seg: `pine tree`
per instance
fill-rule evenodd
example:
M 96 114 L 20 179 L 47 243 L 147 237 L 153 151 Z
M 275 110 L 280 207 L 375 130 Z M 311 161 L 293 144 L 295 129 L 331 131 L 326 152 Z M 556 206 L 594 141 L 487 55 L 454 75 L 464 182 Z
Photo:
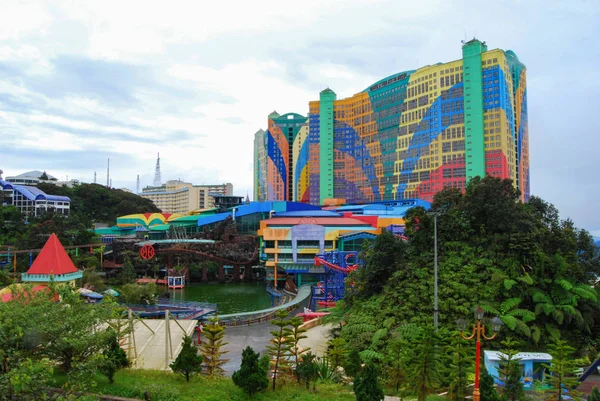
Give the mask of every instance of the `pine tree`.
M 252 348 L 248 346 L 242 351 L 242 360 L 240 370 L 234 372 L 232 378 L 235 385 L 241 388 L 252 397 L 255 393 L 263 390 L 267 388 L 269 383 L 267 377 L 268 367 L 262 366 L 259 361 L 259 354 L 255 352 Z
M 224 342 L 225 328 L 219 324 L 217 318 L 210 318 L 208 324 L 204 326 L 203 333 L 205 340 L 200 347 L 201 353 L 204 358 L 203 368 L 204 367 L 206 376 L 223 375 L 224 371 L 222 365 L 226 363 L 228 360 L 221 357 L 228 352 L 221 349 L 229 343 Z
M 516 350 L 517 342 L 509 337 L 500 343 L 505 348 L 501 349 L 499 368 L 499 373 L 500 379 L 503 383 L 502 400 L 511 401 L 520 401 L 525 399 L 523 383 L 521 383 L 521 370 L 520 359 L 514 357 L 520 352 Z
M 580 394 L 574 389 L 579 385 L 575 371 L 576 367 L 583 361 L 572 358 L 572 356 L 575 351 L 573 347 L 569 346 L 567 342 L 557 338 L 553 338 L 553 342 L 548 345 L 548 352 L 552 355 L 552 360 L 551 364 L 543 364 L 549 373 L 547 380 L 551 387 L 547 392 L 546 400 L 551 401 L 561 401 L 567 399 L 575 401 L 581 399 Z
M 327 355 L 334 369 L 336 369 L 344 363 L 346 352 L 347 354 L 346 341 L 342 337 L 338 337 L 333 339 L 329 342 L 327 351 Z
M 352 348 L 347 357 L 343 366 L 346 375 L 351 378 L 355 379 L 360 372 L 362 368 L 362 362 L 358 348 Z
M 183 339 L 182 350 L 173 363 L 170 364 L 170 367 L 174 372 L 182 374 L 185 378 L 188 383 L 191 376 L 202 371 L 202 365 L 203 357 L 198 354 L 197 348 L 193 345 L 192 338 L 186 335 Z
M 313 382 L 313 391 L 316 390 L 316 381 L 318 377 L 318 366 L 316 360 L 316 356 L 310 352 L 308 352 L 302 356 L 302 357 L 296 368 L 296 373 L 301 381 L 302 381 L 306 384 L 306 388 L 309 389 L 310 387 L 310 383 Z
M 288 353 L 291 358 L 296 368 L 301 359 L 302 355 L 311 348 L 307 348 L 301 349 L 299 346 L 299 341 L 308 337 L 303 333 L 306 333 L 307 329 L 300 327 L 303 323 L 302 319 L 299 317 L 295 317 L 291 319 L 290 318 L 289 323 L 290 327 L 284 327 L 284 337 L 286 338 L 286 342 L 288 346 Z M 296 377 L 299 383 L 300 379 L 296 373 Z
M 481 369 L 480 384 L 480 401 L 499 401 L 500 398 L 496 389 L 494 386 L 494 380 L 493 376 L 488 373 L 486 368 Z
M 273 365 L 273 369 L 272 390 L 275 391 L 277 378 L 280 372 L 285 367 L 286 363 L 285 356 L 288 352 L 289 346 L 284 335 L 284 328 L 289 325 L 289 320 L 286 319 L 289 313 L 285 310 L 280 310 L 275 313 L 276 318 L 271 322 L 279 328 L 271 333 L 272 334 L 271 345 L 267 345 L 268 352 L 271 358 Z
M 119 280 L 124 284 L 132 283 L 136 282 L 137 278 L 137 274 L 129 255 L 125 255 L 122 270 L 119 276 Z
M 378 378 L 378 371 L 375 365 L 371 362 L 368 362 L 363 371 L 356 379 L 354 385 L 354 390 L 357 401 L 380 401 L 384 399 L 384 393 Z
M 434 331 L 432 327 L 425 328 L 416 336 L 412 345 L 412 354 L 410 361 L 408 379 L 413 391 L 417 394 L 419 401 L 425 401 L 428 395 L 440 382 L 440 358 L 439 351 L 440 339 L 438 333 Z
M 108 329 L 111 331 L 107 346 L 103 353 L 104 358 L 99 367 L 100 372 L 108 378 L 110 383 L 114 383 L 114 375 L 119 369 L 127 367 L 130 365 L 129 361 L 125 352 L 119 345 L 117 335 L 112 329 Z
M 473 369 L 468 356 L 467 348 L 465 346 L 465 340 L 459 337 L 454 339 L 452 344 L 449 348 L 451 359 L 449 364 L 451 381 L 447 399 L 454 401 L 464 400 L 466 395 L 468 383 L 467 382 L 467 374 Z

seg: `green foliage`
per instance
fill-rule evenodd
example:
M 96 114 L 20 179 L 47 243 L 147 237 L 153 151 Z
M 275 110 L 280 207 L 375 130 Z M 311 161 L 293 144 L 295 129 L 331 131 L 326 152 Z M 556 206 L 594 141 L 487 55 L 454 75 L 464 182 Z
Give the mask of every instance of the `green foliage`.
M 520 359 L 514 358 L 519 352 L 516 348 L 517 344 L 518 343 L 509 337 L 501 343 L 503 347 L 501 351 L 499 367 L 499 375 L 500 379 L 503 383 L 502 400 L 511 401 L 521 401 L 525 399 L 523 384 L 520 379 L 522 374 L 521 370 Z
M 300 348 L 299 343 L 300 340 L 308 337 L 304 334 L 308 330 L 300 326 L 304 323 L 301 317 L 294 317 L 289 320 L 289 327 L 284 327 L 284 335 L 288 347 L 287 349 L 288 355 L 291 359 L 292 363 L 297 367 L 303 354 L 311 348 Z M 296 376 L 298 381 L 300 377 Z
M 118 287 L 119 297 L 120 301 L 126 304 L 154 304 L 156 301 L 157 291 L 157 287 L 154 283 L 140 284 L 126 284 L 122 286 Z
M 344 369 L 346 375 L 354 379 L 360 372 L 362 368 L 362 362 L 358 348 L 352 348 L 345 359 L 344 363 L 342 365 Z
M 357 401 L 380 401 L 384 399 L 384 393 L 378 378 L 379 373 L 377 367 L 372 363 L 367 363 L 363 371 L 356 379 L 354 385 L 354 390 Z
M 235 385 L 241 388 L 252 397 L 256 393 L 265 390 L 268 386 L 268 379 L 267 377 L 268 369 L 261 365 L 259 361 L 259 354 L 255 352 L 252 348 L 248 346 L 242 351 L 242 360 L 240 370 L 234 372 L 232 378 Z
M 440 354 L 442 342 L 439 334 L 431 327 L 424 327 L 418 334 L 411 343 L 411 353 L 407 358 L 410 362 L 408 369 L 408 381 L 413 391 L 417 396 L 419 401 L 425 401 L 427 397 L 436 387 L 441 382 L 441 358 Z
M 304 382 L 306 386 L 306 389 L 309 389 L 311 381 L 313 384 L 313 391 L 316 391 L 316 382 L 319 376 L 319 367 L 316 360 L 316 356 L 309 351 L 305 354 L 302 357 L 296 368 L 296 372 L 301 382 Z
M 130 363 L 124 350 L 120 347 L 117 333 L 110 329 L 109 332 L 108 344 L 103 353 L 104 358 L 99 367 L 100 372 L 108 378 L 110 383 L 114 383 L 114 376 L 117 371 L 122 368 L 128 367 Z
M 41 400 L 45 399 L 45 393 L 48 389 L 53 369 L 52 363 L 47 359 L 35 360 L 29 359 L 25 359 L 17 365 L 4 377 L 0 379 L 0 400 L 10 400 L 12 396 L 19 400 Z
M 592 390 L 591 394 L 588 396 L 587 401 L 600 401 L 600 390 L 597 388 L 599 387 L 594 387 Z
M 285 357 L 289 352 L 289 345 L 285 336 L 285 329 L 289 324 L 289 320 L 287 319 L 288 313 L 287 311 L 282 309 L 277 311 L 275 314 L 275 318 L 271 323 L 278 327 L 278 329 L 271 332 L 272 338 L 267 348 L 273 364 L 272 373 L 272 390 L 275 391 L 277 378 L 281 370 L 285 369 L 287 364 Z
M 343 365 L 345 361 L 345 356 L 347 352 L 346 343 L 343 337 L 338 337 L 330 340 L 328 344 L 328 348 L 326 354 L 334 368 L 336 368 Z
M 561 401 L 567 399 L 576 401 L 581 399 L 580 393 L 574 390 L 580 384 L 577 380 L 577 376 L 575 372 L 578 366 L 585 364 L 589 361 L 579 360 L 573 357 L 575 349 L 567 344 L 567 342 L 556 337 L 548 347 L 548 351 L 552 357 L 552 363 L 544 365 L 549 373 L 547 380 L 550 388 L 546 393 L 546 400 L 551 401 Z
M 58 195 L 69 196 L 71 200 L 71 213 L 77 215 L 82 216 L 87 220 L 91 222 L 103 222 L 109 224 L 115 224 L 117 217 L 131 214 L 160 212 L 160 210 L 149 200 L 132 193 L 117 189 L 109 188 L 105 186 L 96 184 L 81 184 L 72 188 L 64 187 L 60 187 L 50 184 L 39 184 L 38 188 L 48 193 Z
M 496 389 L 494 386 L 494 378 L 490 375 L 485 367 L 482 367 L 480 374 L 480 401 L 499 401 L 500 398 Z
M 186 335 L 183 339 L 182 344 L 182 350 L 175 360 L 168 366 L 175 372 L 183 375 L 188 383 L 192 375 L 202 372 L 202 365 L 203 357 L 198 354 L 198 350 L 194 344 L 192 338 Z
M 132 284 L 136 282 L 138 277 L 135 269 L 129 255 L 125 255 L 123 264 L 122 269 L 119 275 L 119 282 L 122 284 Z
M 210 377 L 217 375 L 223 375 L 224 371 L 222 367 L 228 360 L 221 357 L 230 351 L 223 350 L 223 347 L 229 343 L 224 341 L 225 331 L 225 327 L 220 325 L 217 318 L 210 318 L 208 324 L 205 325 L 202 332 L 205 338 L 200 348 L 204 361 L 203 365 L 205 370 L 205 374 Z
M 451 401 L 461 401 L 465 399 L 467 392 L 468 382 L 467 375 L 473 371 L 472 360 L 468 351 L 472 348 L 467 342 L 458 335 L 454 336 L 451 344 L 446 351 L 449 355 L 448 368 L 450 380 L 450 385 L 447 398 Z

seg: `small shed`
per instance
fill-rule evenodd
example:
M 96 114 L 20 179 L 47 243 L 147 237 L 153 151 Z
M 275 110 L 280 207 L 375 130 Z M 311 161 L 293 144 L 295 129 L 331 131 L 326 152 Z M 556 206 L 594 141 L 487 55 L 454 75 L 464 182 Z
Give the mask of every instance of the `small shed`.
M 552 359 L 551 355 L 547 353 L 529 352 L 519 352 L 514 359 L 518 359 L 521 366 L 521 380 L 523 383 L 526 390 L 532 387 L 535 381 L 543 381 L 545 378 L 545 374 L 546 370 L 543 365 L 551 363 Z M 503 384 L 500 380 L 498 371 L 502 355 L 504 355 L 498 351 L 486 351 L 484 353 L 484 365 L 488 372 L 488 373 L 492 375 L 496 384 Z

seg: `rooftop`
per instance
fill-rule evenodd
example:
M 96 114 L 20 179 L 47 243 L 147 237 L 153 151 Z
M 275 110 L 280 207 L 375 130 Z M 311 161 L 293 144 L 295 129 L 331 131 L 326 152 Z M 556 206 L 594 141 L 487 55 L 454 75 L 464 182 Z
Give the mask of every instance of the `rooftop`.
M 551 361 L 552 357 L 549 353 L 533 352 L 519 352 L 515 357 L 515 359 L 526 360 L 532 360 Z M 491 351 L 485 350 L 484 354 L 488 360 L 493 361 L 500 361 L 503 354 L 498 351 Z
M 74 265 L 71 259 L 60 242 L 57 236 L 53 233 L 48 240 L 27 272 L 27 274 L 60 275 L 77 272 L 79 271 Z

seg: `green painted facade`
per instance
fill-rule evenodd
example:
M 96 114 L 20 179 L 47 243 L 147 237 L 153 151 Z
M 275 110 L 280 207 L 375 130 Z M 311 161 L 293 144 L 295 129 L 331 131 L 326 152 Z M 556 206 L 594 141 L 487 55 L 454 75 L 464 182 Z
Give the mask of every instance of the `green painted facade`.
M 467 182 L 472 178 L 478 176 L 485 177 L 485 148 L 483 94 L 481 54 L 487 51 L 487 45 L 478 40 L 473 39 L 462 46 L 463 59 L 464 106 L 465 142 L 466 172 L 466 178 Z
M 330 198 L 334 198 L 334 104 L 337 95 L 331 89 L 327 88 L 320 93 L 319 128 L 320 154 L 319 156 L 320 184 L 319 188 L 320 192 L 320 204 L 324 204 L 324 200 Z

